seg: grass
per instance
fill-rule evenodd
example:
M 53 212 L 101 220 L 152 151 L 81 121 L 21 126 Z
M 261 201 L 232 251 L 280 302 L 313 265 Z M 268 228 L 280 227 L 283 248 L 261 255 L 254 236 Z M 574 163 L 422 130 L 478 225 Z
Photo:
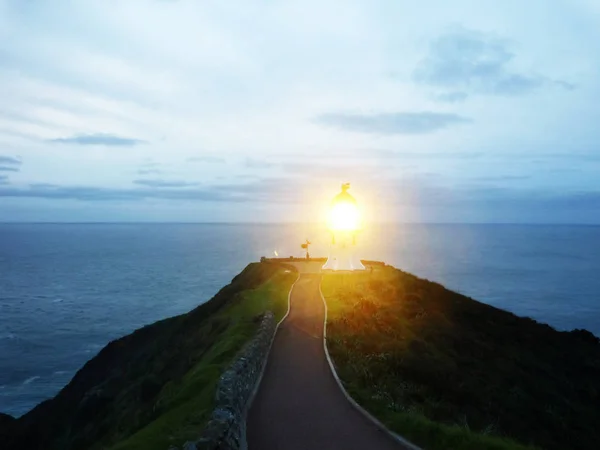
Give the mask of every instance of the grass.
M 350 394 L 391 429 L 428 450 L 447 449 L 507 449 L 546 448 L 595 449 L 600 438 L 600 412 L 597 407 L 600 397 L 600 345 L 591 334 L 583 331 L 566 333 L 475 301 L 430 282 L 389 267 L 376 266 L 372 274 L 329 274 L 323 276 L 322 289 L 328 305 L 328 347 L 340 377 Z
M 287 309 L 287 294 L 297 274 L 281 265 L 272 263 L 256 263 L 250 265 L 212 299 L 186 314 L 154 323 L 111 343 L 81 369 L 69 384 L 53 399 L 43 403 L 15 422 L 6 449 L 37 448 L 42 444 L 46 449 L 75 450 L 83 449 L 140 450 L 165 450 L 172 445 L 181 446 L 185 441 L 197 439 L 212 413 L 218 379 L 245 343 L 254 336 L 263 313 L 272 310 L 279 321 Z
M 215 323 L 225 319 L 230 323 L 219 336 L 215 343 L 199 362 L 192 367 L 181 380 L 168 382 L 160 392 L 157 402 L 163 411 L 160 417 L 127 439 L 114 446 L 111 450 L 163 450 L 172 445 L 180 445 L 199 436 L 199 432 L 207 422 L 214 407 L 214 397 L 219 377 L 226 369 L 235 355 L 255 334 L 259 322 L 255 319 L 270 309 L 275 315 L 275 320 L 279 321 L 287 310 L 287 298 L 291 283 L 296 279 L 296 274 L 281 270 L 259 287 L 241 292 L 239 296 L 212 319 Z

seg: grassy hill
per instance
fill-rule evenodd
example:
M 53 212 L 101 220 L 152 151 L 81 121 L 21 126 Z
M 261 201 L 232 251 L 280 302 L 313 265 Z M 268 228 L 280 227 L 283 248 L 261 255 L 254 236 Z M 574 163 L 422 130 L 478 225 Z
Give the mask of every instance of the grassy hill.
M 271 309 L 279 321 L 287 309 L 287 294 L 297 274 L 276 263 L 256 263 L 250 265 L 209 301 L 188 313 L 154 323 L 110 343 L 95 357 L 82 367 L 68 385 L 54 398 L 44 402 L 16 421 L 0 414 L 0 435 L 3 450 L 32 449 L 57 450 L 90 450 L 101 449 L 124 450 L 162 450 L 198 437 L 211 412 L 218 378 L 244 344 L 254 335 L 263 313 Z
M 600 342 L 588 331 L 558 332 L 551 327 L 481 303 L 388 266 L 378 264 L 372 273 L 323 275 L 322 289 L 328 304 L 328 346 L 342 380 L 353 397 L 389 427 L 429 450 L 448 449 L 596 449 L 600 434 Z M 151 324 L 107 345 L 98 355 L 87 363 L 55 398 L 42 403 L 18 420 L 0 413 L 0 443 L 3 450 L 30 449 L 59 450 L 162 450 L 198 437 L 211 412 L 218 378 L 247 340 L 254 335 L 263 311 L 272 310 L 279 320 L 287 308 L 287 293 L 297 274 L 279 262 L 250 264 L 212 299 L 188 313 Z
M 353 397 L 392 429 L 428 449 L 517 449 L 531 447 L 550 449 L 598 449 L 600 437 L 600 345 L 597 338 L 587 331 L 559 332 L 548 326 L 478 302 L 433 283 L 392 268 L 377 266 L 372 274 L 331 274 L 323 276 L 322 289 L 328 305 L 328 347 L 343 382 Z

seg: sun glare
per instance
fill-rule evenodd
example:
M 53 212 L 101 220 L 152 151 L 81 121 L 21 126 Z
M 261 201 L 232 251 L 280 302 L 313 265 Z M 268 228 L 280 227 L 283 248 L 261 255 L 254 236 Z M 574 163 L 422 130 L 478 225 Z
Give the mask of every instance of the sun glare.
M 333 205 L 329 211 L 328 228 L 333 231 L 357 231 L 360 227 L 360 214 L 356 204 L 349 202 L 338 202 Z

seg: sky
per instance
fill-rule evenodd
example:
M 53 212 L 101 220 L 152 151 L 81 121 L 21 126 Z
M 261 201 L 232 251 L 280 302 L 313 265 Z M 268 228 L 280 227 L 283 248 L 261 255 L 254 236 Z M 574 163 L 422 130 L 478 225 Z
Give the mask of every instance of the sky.
M 386 0 L 272 1 L 98 0 L 0 0 L 0 222 L 119 222 L 123 221 L 228 222 L 279 222 L 319 220 L 341 183 L 349 181 L 368 221 L 494 223 L 600 223 L 600 0 L 452 0 Z

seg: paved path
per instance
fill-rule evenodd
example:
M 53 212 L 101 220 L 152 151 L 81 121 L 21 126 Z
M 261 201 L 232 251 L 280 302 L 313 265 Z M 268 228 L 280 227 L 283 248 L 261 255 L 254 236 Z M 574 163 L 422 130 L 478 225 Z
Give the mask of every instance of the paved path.
M 397 450 L 403 447 L 368 421 L 352 407 L 340 390 L 332 375 L 324 353 L 322 336 L 323 332 L 324 306 L 319 293 L 320 275 L 303 273 L 292 290 L 290 315 L 281 325 L 274 341 L 262 382 L 247 419 L 247 437 L 249 450 L 310 450 L 314 449 L 375 450 Z

